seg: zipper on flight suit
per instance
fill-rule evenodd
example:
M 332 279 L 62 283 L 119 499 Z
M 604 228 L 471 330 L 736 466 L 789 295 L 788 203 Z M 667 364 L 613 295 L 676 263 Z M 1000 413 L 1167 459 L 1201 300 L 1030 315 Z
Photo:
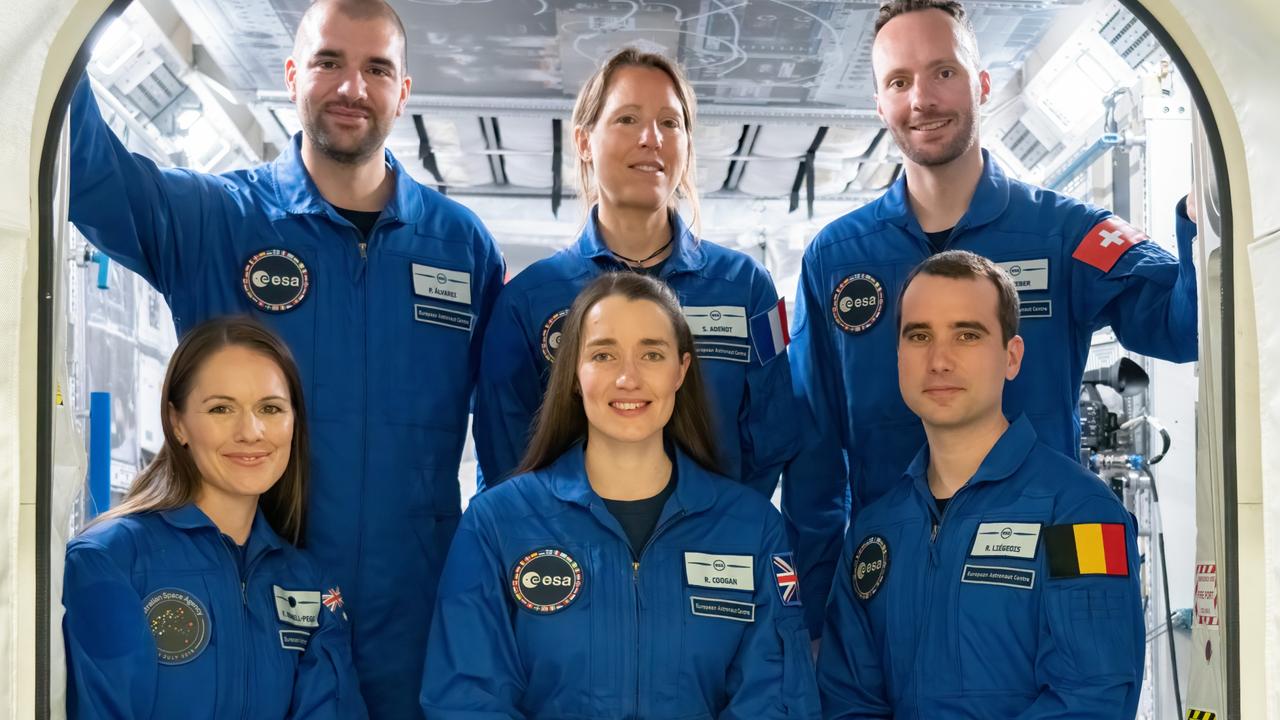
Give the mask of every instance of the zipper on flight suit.
M 960 495 L 969 487 L 967 482 L 953 495 L 938 518 L 933 520 L 936 508 L 936 502 L 931 493 L 929 499 L 933 501 L 933 507 L 929 509 L 932 525 L 929 544 L 929 559 L 926 577 L 925 604 L 922 618 L 930 618 L 935 581 L 934 575 L 940 565 L 937 539 L 941 528 Z M 922 670 L 920 649 L 926 635 L 927 619 L 921 626 L 921 631 L 916 640 L 915 654 L 913 660 L 917 680 L 915 684 L 917 711 L 921 706 L 921 686 L 919 678 L 923 677 Z
M 639 579 L 638 575 L 642 558 L 644 554 L 661 532 L 668 528 L 685 515 L 685 510 L 681 509 L 655 528 L 642 548 L 639 555 L 633 558 L 633 598 L 635 605 L 634 639 L 635 657 L 635 691 L 634 710 L 630 717 L 639 717 L 639 709 L 641 700 L 640 675 L 641 658 L 640 643 L 640 600 Z

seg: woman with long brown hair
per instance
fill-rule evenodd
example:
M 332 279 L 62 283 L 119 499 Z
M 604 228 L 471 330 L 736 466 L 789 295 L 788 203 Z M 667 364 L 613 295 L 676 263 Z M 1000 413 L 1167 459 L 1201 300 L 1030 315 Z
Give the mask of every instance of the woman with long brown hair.
M 694 147 L 697 98 L 677 63 L 659 54 L 626 47 L 610 56 L 580 89 L 572 116 L 580 196 L 588 214 L 577 242 L 529 266 L 503 288 L 486 329 L 475 406 L 474 429 L 477 455 L 485 487 L 492 487 L 517 468 L 529 438 L 529 430 L 561 343 L 563 322 L 574 296 L 597 276 L 622 269 L 653 276 L 672 288 L 681 301 L 695 340 L 691 353 L 702 361 L 711 427 L 719 441 L 721 472 L 769 497 L 774 493 L 783 464 L 793 456 L 799 441 L 786 345 L 789 341 L 784 308 L 768 273 L 754 258 L 698 237 L 700 218 Z M 691 221 L 687 226 L 677 210 L 683 202 Z
M 429 637 L 421 704 L 428 717 L 595 718 L 817 718 L 817 695 L 799 591 L 779 515 L 765 497 L 716 473 L 717 456 L 694 338 L 673 291 L 657 280 L 635 273 L 610 273 L 594 280 L 574 301 L 565 322 L 560 351 L 520 474 L 472 500 L 448 556 Z
M 326 583 L 315 561 L 295 547 L 304 535 L 308 466 L 306 415 L 298 369 L 280 339 L 251 319 L 233 317 L 210 320 L 187 332 L 171 358 L 162 389 L 163 448 L 132 484 L 124 500 L 67 545 L 63 602 L 68 671 L 67 707 L 70 718 L 348 718 L 366 715 L 352 666 L 348 623 L 340 588 Z

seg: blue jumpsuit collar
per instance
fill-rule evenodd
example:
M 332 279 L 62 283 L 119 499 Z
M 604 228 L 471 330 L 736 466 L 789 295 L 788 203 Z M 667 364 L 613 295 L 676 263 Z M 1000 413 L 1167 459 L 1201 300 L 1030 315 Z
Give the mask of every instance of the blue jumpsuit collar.
M 1036 443 L 1038 437 L 1026 414 L 1022 414 L 1012 422 L 986 456 L 965 487 L 987 482 L 995 482 L 1011 476 L 1020 468 Z M 929 449 L 927 443 L 916 455 L 905 474 L 925 499 L 933 499 L 928 486 L 927 471 L 929 460 Z
M 273 529 L 260 508 L 257 508 L 247 543 L 246 560 L 250 561 L 267 552 L 284 548 L 286 544 Z M 181 530 L 191 530 L 207 528 L 219 533 L 221 532 L 214 522 L 193 503 L 189 503 L 180 507 L 159 512 L 160 516 L 170 525 Z
M 591 487 L 585 472 L 584 441 L 576 443 L 542 472 L 547 478 L 553 494 L 560 500 L 589 508 L 594 505 L 603 507 L 603 501 Z M 668 511 L 674 506 L 688 514 L 705 510 L 713 505 L 716 495 L 713 485 L 707 479 L 708 471 L 699 466 L 677 447 L 673 446 L 678 480 L 674 493 L 668 503 Z
M 706 263 L 706 257 L 699 243 L 677 212 L 669 212 L 669 221 L 673 242 L 673 249 L 661 273 L 664 276 L 674 273 L 700 270 Z M 598 223 L 598 205 L 592 207 L 588 220 L 576 244 L 577 253 L 586 260 L 600 262 L 617 267 L 612 269 L 626 269 L 624 265 L 615 259 L 599 232 Z
M 998 219 L 1009 205 L 1010 185 L 1005 172 L 984 147 L 982 151 L 983 171 L 967 211 L 957 223 L 956 228 L 976 228 Z M 903 228 L 923 238 L 923 232 L 911 208 L 907 191 L 907 179 L 904 171 L 877 204 L 876 213 L 877 219 Z
M 328 215 L 336 220 L 340 218 L 320 193 L 304 164 L 301 154 L 302 132 L 295 134 L 291 141 L 272 164 L 275 175 L 279 204 L 277 215 L 274 219 L 278 219 L 290 214 L 297 215 L 315 214 Z M 414 223 L 422 217 L 424 206 L 417 185 L 388 149 L 384 149 L 386 166 L 395 174 L 395 191 L 382 212 L 382 217 L 405 223 Z

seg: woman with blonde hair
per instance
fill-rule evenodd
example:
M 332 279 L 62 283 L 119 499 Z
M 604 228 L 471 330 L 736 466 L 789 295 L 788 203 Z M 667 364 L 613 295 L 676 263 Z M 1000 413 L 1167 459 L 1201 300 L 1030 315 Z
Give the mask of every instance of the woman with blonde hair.
M 463 517 L 446 562 L 429 637 L 421 703 L 428 718 L 717 718 L 721 720 L 818 717 L 817 691 L 798 585 L 779 514 L 765 497 L 716 473 L 717 455 L 694 336 L 671 289 L 639 273 L 609 273 L 596 279 L 576 298 L 565 321 L 561 348 L 520 474 L 475 498 Z
M 786 345 L 789 341 L 784 310 L 768 272 L 750 256 L 697 238 L 699 207 L 693 139 L 697 100 L 678 65 L 661 55 L 626 47 L 609 57 L 580 89 L 571 121 L 578 158 L 579 191 L 589 216 L 576 243 L 525 269 L 503 288 L 486 331 L 476 398 L 474 433 L 484 485 L 492 487 L 513 471 L 524 453 L 531 425 L 558 349 L 569 304 L 582 288 L 605 272 L 628 270 L 656 277 L 676 291 L 695 337 L 695 353 L 704 363 L 714 433 L 721 448 L 724 473 L 769 497 L 774 493 L 782 465 L 794 454 L 798 441 Z M 692 230 L 676 212 L 682 199 L 690 210 Z
M 315 561 L 296 547 L 303 535 L 309 471 L 306 416 L 297 366 L 282 341 L 247 317 L 209 320 L 185 334 L 170 361 L 162 389 L 163 447 L 149 466 L 140 473 L 123 500 L 67 545 L 63 600 L 68 673 L 67 704 L 69 718 L 358 718 L 366 716 L 352 665 L 348 622 L 340 587 L 327 583 Z

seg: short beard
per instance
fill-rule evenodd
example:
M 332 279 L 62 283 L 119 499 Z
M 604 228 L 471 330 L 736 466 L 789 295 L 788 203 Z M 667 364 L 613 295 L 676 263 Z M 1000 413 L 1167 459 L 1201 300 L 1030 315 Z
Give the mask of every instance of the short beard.
M 909 128 L 901 131 L 895 128 L 891 128 L 891 133 L 903 155 L 914 164 L 924 167 L 937 167 L 949 164 L 965 154 L 978 140 L 977 126 L 975 121 L 976 109 L 964 115 L 957 117 L 956 121 L 961 125 L 952 142 L 937 152 L 931 153 L 920 152 L 907 141 L 910 132 Z
M 347 165 L 358 165 L 367 160 L 382 147 L 389 134 L 388 129 L 384 128 L 371 115 L 369 130 L 353 149 L 340 149 L 318 121 L 308 112 L 300 112 L 304 133 L 314 148 L 327 158 L 337 163 Z

